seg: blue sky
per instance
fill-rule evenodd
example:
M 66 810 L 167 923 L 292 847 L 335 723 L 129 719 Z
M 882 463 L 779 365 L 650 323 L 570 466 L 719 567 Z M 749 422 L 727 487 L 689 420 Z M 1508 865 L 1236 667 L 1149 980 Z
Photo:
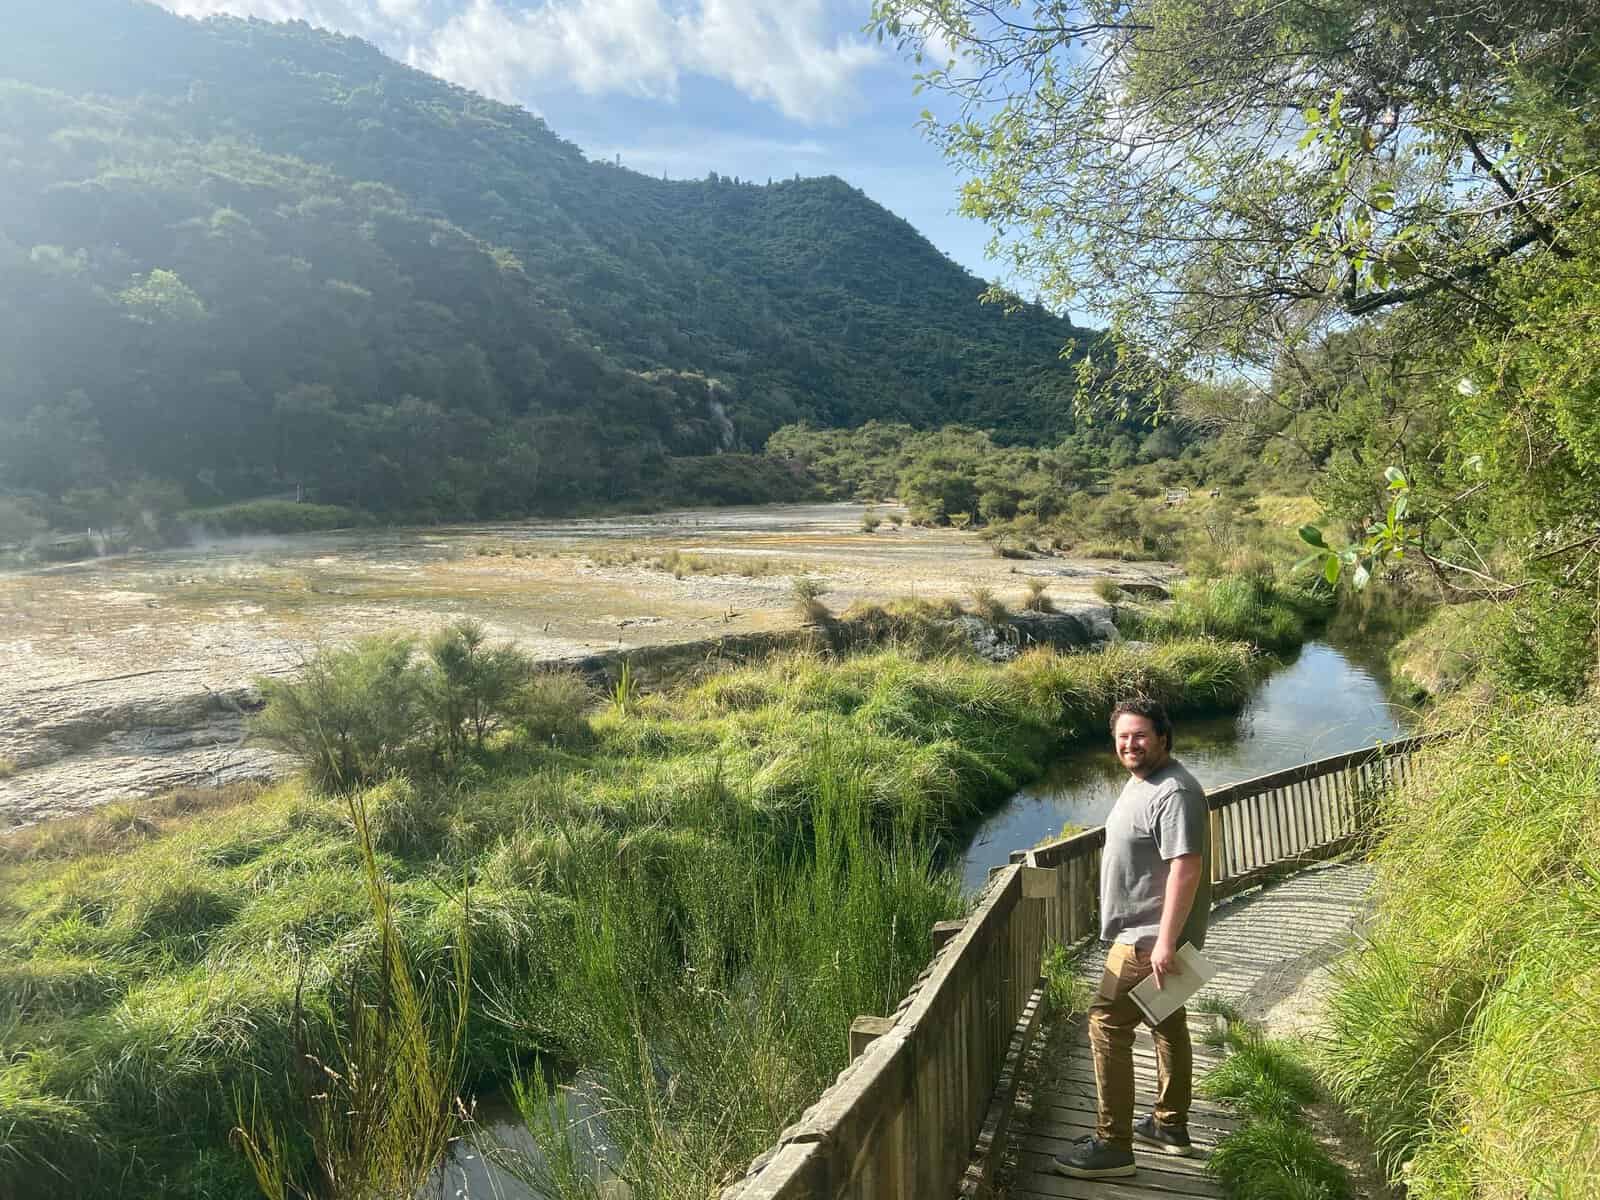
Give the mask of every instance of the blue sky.
M 960 177 L 918 130 L 918 115 L 938 98 L 913 95 L 915 65 L 861 32 L 868 15 L 868 0 L 157 0 L 187 17 L 226 13 L 276 20 L 298 19 L 368 39 L 395 58 L 500 100 L 523 105 L 589 154 L 652 174 L 695 179 L 710 171 L 761 181 L 795 175 L 837 174 L 907 220 L 954 260 L 986 279 L 999 272 L 985 257 L 986 228 L 954 213 Z

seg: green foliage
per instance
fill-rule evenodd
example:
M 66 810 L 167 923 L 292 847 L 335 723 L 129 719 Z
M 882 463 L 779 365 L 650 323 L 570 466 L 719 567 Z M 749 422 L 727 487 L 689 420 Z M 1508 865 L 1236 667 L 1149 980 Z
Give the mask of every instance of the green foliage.
M 1318 1098 L 1321 1092 L 1300 1047 L 1289 1042 L 1265 1038 L 1230 1012 L 1226 1040 L 1230 1055 L 1200 1081 L 1200 1094 L 1228 1101 L 1248 1119 L 1244 1125 L 1222 1139 L 1206 1160 L 1206 1170 L 1220 1182 L 1226 1195 L 1244 1200 L 1348 1200 L 1352 1193 L 1346 1170 L 1330 1159 L 1304 1120 L 1304 1108 Z
M 990 588 L 979 585 L 968 589 L 967 598 L 973 612 L 992 624 L 1000 624 L 1006 622 L 1010 615 L 1005 605 Z
M 1092 589 L 1095 595 L 1107 603 L 1114 604 L 1123 598 L 1123 592 L 1117 581 L 1108 577 L 1102 577 L 1095 580 Z
M 1086 1012 L 1093 998 L 1092 988 L 1083 975 L 1078 957 L 1056 943 L 1045 954 L 1041 968 L 1041 974 L 1044 981 L 1044 997 L 1048 1015 L 1057 1020 L 1065 1020 Z
M 1056 610 L 1054 604 L 1048 593 L 1049 584 L 1047 580 L 1036 578 L 1030 578 L 1025 582 L 1026 594 L 1023 606 L 1025 611 L 1034 612 L 1051 612 Z
M 1333 611 L 1332 590 L 1307 590 L 1293 583 L 1280 582 L 1270 570 L 1263 573 L 1229 574 L 1213 579 L 1189 580 L 1175 587 L 1171 603 L 1151 608 L 1125 609 L 1118 618 L 1130 636 L 1192 637 L 1207 636 L 1248 642 L 1270 650 L 1287 650 L 1299 645 L 1314 626 L 1327 619 Z
M 1048 522 L 1068 512 L 1074 493 L 1098 483 L 1112 464 L 1111 446 L 1119 439 L 1146 428 L 1150 416 L 1141 410 L 1075 431 L 1052 448 L 1003 444 L 986 433 L 955 425 L 919 431 L 908 425 L 873 421 L 853 430 L 816 429 L 803 424 L 783 427 L 768 440 L 768 453 L 813 475 L 827 496 L 838 498 L 895 495 L 906 507 L 911 521 L 928 525 L 972 524 L 1012 530 L 1023 542 L 1038 531 L 1038 522 Z M 1131 513 L 1120 529 L 1121 535 L 1138 538 L 1141 524 Z M 1186 434 L 1179 449 L 1198 445 L 1197 434 Z M 1147 510 L 1138 515 L 1160 525 L 1160 514 Z M 1196 458 L 1193 469 L 1204 478 L 1206 465 Z
M 1600 607 L 1589 591 L 1562 587 L 1546 579 L 1531 580 L 1513 599 L 1497 605 L 1484 630 L 1490 640 L 1486 663 L 1490 677 L 1505 691 L 1534 693 L 1568 701 L 1581 698 L 1592 683 L 1600 687 L 1600 665 L 1596 659 L 1597 629 Z
M 384 634 L 358 640 L 348 648 L 319 650 L 305 664 L 298 680 L 262 679 L 257 682 L 266 704 L 251 726 L 254 734 L 287 750 L 301 761 L 315 787 L 344 791 L 380 779 L 398 767 L 401 757 L 421 730 L 428 681 L 413 660 L 414 643 L 409 637 Z
M 900 220 L 836 177 L 757 186 L 726 180 L 666 181 L 590 159 L 523 109 L 494 103 L 388 59 L 366 44 L 300 25 L 188 20 L 132 0 L 86 0 L 67 14 L 39 4 L 15 15 L 0 53 L 0 138 L 7 147 L 9 203 L 1 216 L 0 361 L 18 366 L 0 395 L 0 489 L 50 496 L 147 477 L 181 484 L 192 504 L 208 507 L 305 488 L 315 501 L 393 517 L 468 518 L 634 503 L 742 503 L 809 496 L 811 480 L 760 451 L 774 429 L 800 420 L 833 427 L 873 420 L 980 424 L 1004 440 L 1058 440 L 1073 431 L 1074 359 L 1061 351 L 1080 331 L 1037 304 L 1006 311 L 977 302 L 983 286 Z
M 1579 0 L 1442 12 L 1426 0 L 1384 5 L 1348 0 L 1329 6 L 1236 5 L 1218 0 L 1137 0 L 1114 14 L 1119 29 L 1138 36 L 1104 37 L 1106 14 L 1093 5 L 1036 0 L 1005 20 L 980 0 L 878 0 L 873 24 L 911 53 L 937 47 L 919 81 L 956 99 L 947 117 L 926 119 L 933 140 L 970 175 L 961 208 L 993 225 L 1017 272 L 1059 304 L 1087 303 L 1130 343 L 1112 366 L 1137 375 L 1157 366 L 1214 378 L 1219 361 L 1277 368 L 1284 353 L 1351 317 L 1434 300 L 1483 320 L 1471 289 L 1503 259 L 1561 273 L 1565 238 L 1593 218 L 1584 196 L 1594 155 L 1595 12 Z M 1154 154 L 1126 153 L 1133 128 Z
M 830 590 L 825 581 L 815 577 L 802 575 L 794 578 L 790 587 L 795 605 L 802 622 L 814 625 L 826 625 L 832 618 L 832 613 L 822 599 Z
M 1256 666 L 1245 649 L 1210 642 L 1078 654 L 1035 649 L 1002 668 L 969 658 L 890 651 L 840 659 L 791 654 L 594 714 L 589 738 L 490 737 L 470 771 L 451 781 L 390 776 L 364 791 L 358 804 L 385 879 L 395 929 L 418 980 L 451 978 L 455 947 L 470 944 L 471 1006 L 460 1061 L 471 1076 L 492 1080 L 532 1054 L 602 1069 L 631 1171 L 641 1179 L 713 1181 L 742 1166 L 800 1113 L 843 1064 L 847 1023 L 860 1011 L 888 1011 L 927 960 L 929 922 L 955 911 L 955 882 L 929 868 L 937 842 L 1013 791 L 1071 740 L 1100 736 L 1111 699 L 1142 690 L 1182 713 L 1238 706 L 1252 687 Z M 7 950 L 0 1002 L 13 1017 L 0 1095 L 8 1136 L 0 1153 L 0 1191 L 17 1197 L 240 1194 L 249 1182 L 225 1140 L 236 1090 L 250 1126 L 288 1130 L 306 1114 L 295 1079 L 306 1046 L 341 1075 L 350 1028 L 345 980 L 370 974 L 385 941 L 366 889 L 359 828 L 345 802 L 292 784 L 207 807 L 192 794 L 30 836 L 0 855 L 0 942 Z M 380 645 L 317 669 L 401 681 L 403 672 L 356 671 Z M 45 1160 L 69 1176 L 37 1172 Z
M 613 709 L 619 715 L 626 716 L 633 712 L 639 702 L 639 685 L 629 660 L 624 659 L 621 664 L 617 680 L 610 691 L 610 698 Z
M 556 745 L 577 745 L 587 738 L 591 730 L 585 715 L 594 700 L 594 693 L 588 684 L 575 672 L 552 670 L 533 673 L 522 686 L 512 705 L 512 722 L 534 743 Z
M 373 960 L 354 972 L 346 985 L 347 1009 L 336 1062 L 326 1062 L 311 1023 L 296 1000 L 296 1048 L 303 1088 L 298 1128 L 288 1131 L 262 1110 L 258 1090 L 247 1114 L 241 1097 L 235 1096 L 236 1135 L 266 1200 L 310 1194 L 299 1176 L 302 1131 L 308 1131 L 319 1178 L 315 1192 L 332 1200 L 363 1200 L 419 1194 L 443 1158 L 458 1124 L 464 1038 L 469 1010 L 470 942 L 463 928 L 456 937 L 453 970 L 437 981 L 419 985 L 399 932 L 389 884 L 382 875 L 360 801 L 350 808 L 377 942 Z
M 1340 1165 L 1330 1159 L 1309 1129 L 1302 1123 L 1276 1118 L 1261 1118 L 1223 1139 L 1207 1159 L 1206 1168 L 1221 1183 L 1225 1194 L 1234 1200 L 1348 1200 L 1352 1193 L 1348 1175 Z
M 1257 1120 L 1293 1123 L 1302 1113 L 1305 1107 L 1319 1097 L 1319 1089 L 1312 1070 L 1289 1045 L 1264 1037 L 1234 1018 L 1229 1022 L 1227 1045 L 1231 1053 L 1222 1063 L 1207 1074 L 1201 1085 L 1201 1093 L 1209 1097 L 1228 1101 Z
M 1418 768 L 1385 802 L 1376 850 L 1378 919 L 1367 940 L 1344 967 L 1329 1008 L 1329 1033 L 1320 1067 L 1334 1097 L 1369 1126 L 1392 1177 L 1408 1160 L 1407 1189 L 1416 1196 L 1508 1198 L 1532 1193 L 1581 1195 L 1600 1170 L 1600 1138 L 1578 1098 L 1600 1086 L 1593 1055 L 1600 995 L 1600 838 L 1592 801 L 1600 786 L 1599 719 L 1593 707 L 1502 700 L 1479 708 L 1460 700 L 1436 714 L 1437 726 L 1463 732 L 1413 760 Z
M 526 681 L 532 670 L 530 658 L 512 646 L 490 647 L 482 624 L 465 618 L 440 630 L 429 639 L 426 648 L 424 700 L 430 722 L 448 760 L 458 759 L 470 742 L 481 750 L 487 730 L 509 712 L 518 690 Z
M 354 510 L 333 505 L 306 504 L 285 500 L 259 500 L 204 509 L 189 509 L 178 514 L 176 519 L 181 524 L 214 534 L 295 533 L 346 528 L 363 524 L 371 518 Z

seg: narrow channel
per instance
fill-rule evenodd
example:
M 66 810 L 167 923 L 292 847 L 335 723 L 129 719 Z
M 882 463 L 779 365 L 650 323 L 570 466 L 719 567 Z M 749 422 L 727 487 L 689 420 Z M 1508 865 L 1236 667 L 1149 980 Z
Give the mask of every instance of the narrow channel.
M 1298 654 L 1266 677 L 1237 715 L 1178 722 L 1173 752 L 1208 789 L 1400 736 L 1405 732 L 1376 667 L 1361 665 L 1359 647 L 1314 640 L 1303 645 Z M 1087 828 L 1103 823 L 1127 775 L 1110 754 L 1109 740 L 1063 757 L 1041 779 L 1025 787 L 977 826 L 963 855 L 960 867 L 968 893 L 981 889 L 991 868 L 1007 863 L 1011 852 L 1059 836 L 1065 826 Z

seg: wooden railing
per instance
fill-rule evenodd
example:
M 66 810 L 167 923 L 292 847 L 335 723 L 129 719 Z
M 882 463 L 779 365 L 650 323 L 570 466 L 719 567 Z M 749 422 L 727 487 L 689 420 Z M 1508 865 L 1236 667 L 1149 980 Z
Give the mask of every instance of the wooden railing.
M 850 1031 L 851 1062 L 818 1101 L 724 1195 L 724 1200 L 917 1200 L 986 1193 L 992 1146 L 1004 1138 L 1021 1066 L 1043 1009 L 1040 964 L 1045 949 L 1098 937 L 1098 875 L 1105 830 L 1099 828 L 1012 854 L 1009 865 L 995 869 L 977 907 L 962 921 L 935 926 L 935 957 L 892 1015 L 859 1017 Z M 1405 776 L 1408 756 L 1427 739 L 1414 738 L 1335 756 L 1213 790 L 1206 795 L 1211 812 L 1213 899 L 1220 899 L 1272 876 L 1342 852 L 1367 828 L 1380 789 Z

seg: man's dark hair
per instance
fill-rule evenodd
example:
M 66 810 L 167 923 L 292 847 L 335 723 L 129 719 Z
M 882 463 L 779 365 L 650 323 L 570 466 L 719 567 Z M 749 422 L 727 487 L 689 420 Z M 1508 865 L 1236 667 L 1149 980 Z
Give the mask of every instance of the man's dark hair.
M 1139 696 L 1120 701 L 1111 710 L 1109 726 L 1114 736 L 1118 719 L 1124 715 L 1135 715 L 1149 720 L 1156 734 L 1164 738 L 1167 752 L 1171 753 L 1173 741 L 1173 724 L 1165 708 L 1160 702 L 1147 697 Z

